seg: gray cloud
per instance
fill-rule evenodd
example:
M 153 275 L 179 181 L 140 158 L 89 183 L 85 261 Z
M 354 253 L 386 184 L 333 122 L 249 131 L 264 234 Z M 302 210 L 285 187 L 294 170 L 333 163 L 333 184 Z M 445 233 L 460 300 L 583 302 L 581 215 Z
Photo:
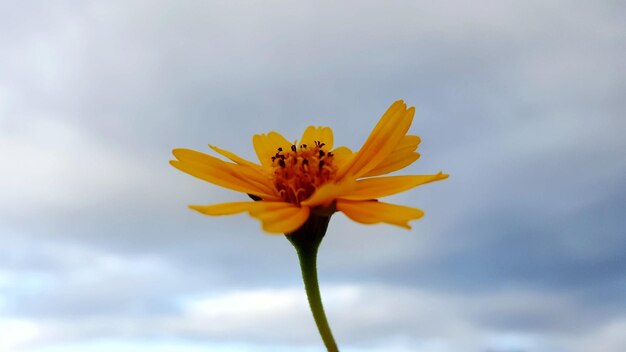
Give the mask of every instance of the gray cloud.
M 333 126 L 338 142 L 357 149 L 386 107 L 400 97 L 418 108 L 412 131 L 422 136 L 421 158 L 408 173 L 450 172 L 451 179 L 389 199 L 425 209 L 427 215 L 410 232 L 385 226 L 363 227 L 336 214 L 320 254 L 320 275 L 324 285 L 357 287 L 354 298 L 329 302 L 337 331 L 354 351 L 374 351 L 380 345 L 402 350 L 444 351 L 448 350 L 533 351 L 583 351 L 600 346 L 607 351 L 621 351 L 625 343 L 619 332 L 624 326 L 624 197 L 624 95 L 626 91 L 624 7 L 614 2 L 570 3 L 552 1 L 517 3 L 450 3 L 376 2 L 280 5 L 220 3 L 114 2 L 0 3 L 0 155 L 7 170 L 0 175 L 0 312 L 10 320 L 0 322 L 14 336 L 40 345 L 25 351 L 43 351 L 64 335 L 79 345 L 96 336 L 114 342 L 130 338 L 139 350 L 157 336 L 173 336 L 179 348 L 196 340 L 262 344 L 269 349 L 318 346 L 301 305 L 282 322 L 263 319 L 268 328 L 256 331 L 257 318 L 225 310 L 219 319 L 231 319 L 229 333 L 200 326 L 199 318 L 186 315 L 182 298 L 244 294 L 267 289 L 291 295 L 300 284 L 293 250 L 283 238 L 261 234 L 257 221 L 245 217 L 205 218 L 186 209 L 186 204 L 219 202 L 245 198 L 178 173 L 166 163 L 174 146 L 206 150 L 207 142 L 254 159 L 250 135 L 275 129 L 294 140 L 308 124 Z M 299 329 L 285 348 L 271 330 L 281 325 Z M 365 296 L 383 308 L 363 309 Z M 251 350 L 243 344 L 227 350 Z M 94 344 L 78 350 L 98 350 Z

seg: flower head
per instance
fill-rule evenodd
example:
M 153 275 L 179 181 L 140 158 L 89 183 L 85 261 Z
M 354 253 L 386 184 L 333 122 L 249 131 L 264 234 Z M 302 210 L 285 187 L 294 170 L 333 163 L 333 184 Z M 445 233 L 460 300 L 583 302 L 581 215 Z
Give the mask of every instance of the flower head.
M 407 134 L 416 110 L 399 99 L 389 107 L 357 153 L 345 147 L 334 148 L 333 133 L 331 128 L 308 126 L 298 144 L 290 142 L 277 132 L 254 135 L 253 143 L 260 164 L 246 160 L 232 153 L 214 146 L 209 146 L 217 153 L 230 160 L 230 162 L 202 153 L 187 149 L 175 149 L 173 153 L 177 160 L 169 162 L 176 168 L 211 183 L 250 195 L 253 201 L 232 202 L 212 205 L 192 205 L 191 208 L 207 215 L 227 215 L 245 212 L 260 220 L 265 231 L 273 233 L 292 233 L 303 225 L 312 213 L 329 215 L 336 211 L 342 212 L 351 219 L 364 224 L 387 223 L 409 228 L 408 222 L 422 217 L 424 212 L 415 208 L 381 202 L 377 199 L 410 189 L 423 184 L 448 178 L 446 174 L 392 176 L 381 176 L 405 168 L 420 157 L 416 150 L 420 142 L 420 137 Z

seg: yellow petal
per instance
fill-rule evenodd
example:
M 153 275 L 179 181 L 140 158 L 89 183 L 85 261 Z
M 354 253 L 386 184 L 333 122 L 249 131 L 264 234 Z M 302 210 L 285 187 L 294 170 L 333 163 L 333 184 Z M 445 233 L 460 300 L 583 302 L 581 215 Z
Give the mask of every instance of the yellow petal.
M 342 197 L 343 199 L 358 200 L 363 200 L 376 199 L 405 191 L 420 185 L 444 179 L 448 177 L 448 175 L 441 173 L 433 175 L 415 175 L 397 176 L 381 177 L 358 180 L 356 184 L 356 189 L 348 195 Z
M 362 175 L 362 177 L 369 177 L 387 174 L 401 169 L 408 166 L 418 159 L 420 155 L 415 151 L 421 141 L 420 137 L 413 135 L 405 135 L 400 141 L 394 150 L 381 162 L 368 172 Z
M 307 199 L 300 203 L 303 205 L 310 207 L 322 206 L 322 207 L 330 205 L 335 199 L 352 193 L 356 187 L 356 180 L 349 178 L 347 178 L 338 183 L 330 183 L 324 184 L 320 187 Z
M 310 126 L 306 128 L 306 129 L 301 138 L 300 145 L 305 144 L 309 146 L 313 146 L 316 141 L 318 141 L 325 144 L 324 149 L 327 150 L 331 150 L 333 147 L 333 132 L 331 128 L 327 127 L 320 126 L 316 127 L 314 126 Z
M 406 134 L 412 122 L 415 111 L 413 107 L 406 109 L 406 104 L 400 100 L 391 105 L 391 106 L 383 116 L 359 151 L 349 163 L 338 171 L 337 176 L 339 180 L 349 174 L 356 178 L 360 177 L 376 167 L 379 164 L 396 148 L 398 144 Z
M 400 141 L 392 153 L 411 151 L 415 151 L 419 145 L 421 141 L 421 137 L 414 135 L 405 135 Z
M 209 147 L 219 154 L 223 156 L 240 165 L 250 166 L 251 167 L 256 168 L 260 168 L 260 165 L 254 163 L 242 158 L 235 154 L 231 152 L 222 149 L 218 147 L 213 145 L 209 145 Z
M 255 150 L 260 162 L 264 166 L 272 166 L 272 162 L 271 157 L 275 155 L 279 147 L 286 151 L 290 149 L 293 144 L 285 139 L 282 135 L 276 132 L 272 131 L 267 134 L 257 134 L 253 136 L 253 143 Z
M 211 205 L 189 205 L 190 208 L 199 212 L 206 215 L 214 216 L 231 215 L 247 211 L 257 202 L 248 201 L 243 202 L 233 202 L 223 203 Z
M 191 167 L 210 172 L 223 173 L 228 174 L 224 178 L 227 182 L 232 179 L 236 179 L 244 183 L 255 185 L 262 188 L 270 193 L 275 192 L 270 177 L 256 169 L 245 166 L 229 163 L 209 155 L 197 151 L 186 149 L 176 149 L 172 151 L 174 155 L 181 163 L 187 164 Z
M 333 159 L 333 163 L 339 168 L 343 167 L 344 166 L 350 162 L 354 155 L 354 151 L 353 153 L 349 148 L 342 146 L 343 147 L 339 147 L 332 151 L 333 155 L 334 155 Z
M 269 210 L 263 209 L 256 209 L 250 212 L 251 216 L 258 218 L 262 223 L 263 230 L 272 233 L 288 234 L 294 232 L 304 224 L 308 218 L 311 210 L 307 207 L 298 207 L 290 203 L 282 203 L 282 207 Z
M 388 174 L 393 172 L 404 168 L 410 165 L 414 162 L 420 158 L 420 154 L 416 152 L 410 152 L 406 153 L 402 153 L 392 154 L 386 159 L 378 165 L 373 169 L 362 176 L 367 177 L 383 175 Z
M 270 179 L 262 173 L 249 167 L 228 163 L 206 154 L 191 150 L 185 149 L 176 149 L 172 152 L 178 160 L 171 160 L 170 164 L 182 171 L 211 183 L 240 192 L 256 195 L 266 199 L 281 199 L 276 193 Z
M 342 212 L 352 220 L 364 224 L 387 223 L 410 229 L 409 221 L 421 218 L 425 214 L 419 209 L 375 201 L 355 201 L 339 199 L 336 204 L 337 210 Z
M 284 202 L 271 202 L 265 201 L 249 202 L 234 202 L 203 206 L 199 205 L 192 205 L 191 208 L 203 214 L 214 216 L 235 214 L 247 211 L 252 216 L 260 220 L 265 231 L 273 233 L 287 234 L 293 232 L 303 225 L 309 217 L 310 211 L 309 207 L 298 207 L 293 204 Z

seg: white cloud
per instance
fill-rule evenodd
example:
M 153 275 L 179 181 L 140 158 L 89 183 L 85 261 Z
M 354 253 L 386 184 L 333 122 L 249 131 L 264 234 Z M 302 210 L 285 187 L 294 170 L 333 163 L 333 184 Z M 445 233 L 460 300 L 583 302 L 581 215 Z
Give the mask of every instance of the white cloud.
M 17 351 L 20 346 L 31 341 L 36 340 L 40 338 L 40 331 L 38 324 L 28 320 L 22 319 L 0 319 L 0 349 L 4 351 Z
M 14 315 L 1 321 L 0 350 L 32 343 L 32 352 L 56 341 L 60 350 L 96 351 L 107 343 L 85 343 L 96 338 L 111 342 L 108 350 L 196 350 L 189 340 L 245 341 L 275 350 L 288 330 L 290 346 L 319 345 L 302 291 L 293 278 L 272 276 L 287 250 L 262 236 L 254 220 L 201 218 L 185 209 L 185 204 L 241 198 L 176 172 L 167 165 L 171 147 L 204 148 L 209 141 L 252 157 L 249 135 L 274 128 L 294 138 L 307 123 L 335 125 L 340 144 L 358 147 L 387 104 L 401 96 L 419 107 L 414 132 L 423 135 L 423 157 L 412 171 L 425 172 L 443 170 L 453 175 L 445 184 L 426 187 L 396 198 L 401 203 L 425 208 L 427 216 L 410 232 L 383 226 L 363 227 L 336 216 L 320 254 L 321 277 L 333 275 L 334 284 L 322 288 L 338 339 L 355 351 L 443 351 L 570 350 L 603 347 L 608 351 L 624 350 L 622 312 L 608 312 L 564 292 L 560 282 L 550 283 L 555 292 L 524 284 L 554 270 L 558 255 L 575 251 L 597 253 L 587 258 L 603 258 L 605 247 L 617 252 L 621 243 L 583 234 L 583 241 L 536 214 L 570 223 L 581 213 L 620 191 L 625 167 L 623 129 L 623 21 L 620 8 L 610 2 L 565 4 L 561 1 L 424 3 L 371 1 L 359 3 L 285 4 L 260 2 L 243 7 L 233 3 L 104 2 L 51 4 L 0 3 L 0 140 L 0 199 L 1 275 L 0 309 Z M 500 234 L 519 225 L 494 219 L 476 228 L 476 216 L 487 218 L 497 211 L 545 232 L 559 247 L 539 253 L 519 253 L 540 260 L 532 269 L 503 278 L 526 289 L 468 293 L 437 264 L 473 248 L 476 253 L 455 265 L 470 267 L 485 258 L 499 258 L 511 239 Z M 374 285 L 362 282 L 341 286 L 337 273 L 374 270 L 386 266 L 408 266 L 392 279 L 384 269 Z M 428 290 L 412 289 L 422 277 L 407 276 L 417 267 L 432 271 Z M 145 342 L 157 336 L 173 336 L 182 340 L 169 345 Z M 579 289 L 596 271 L 575 282 Z M 251 350 L 249 345 L 223 349 Z M 528 248 L 549 247 L 542 242 Z
M 8 168 L 0 176 L 0 181 L 3 185 L 2 204 L 2 212 L 17 211 L 24 213 L 40 211 L 46 208 L 63 207 L 79 207 L 112 193 L 120 193 L 138 184 L 143 180 L 149 180 L 147 170 L 143 170 L 134 160 L 95 141 L 78 128 L 53 116 L 24 116 L 20 119 L 8 122 L 11 126 L 2 131 L 2 138 L 0 142 L 0 157 Z
M 604 351 L 620 351 L 626 349 L 626 336 L 623 331 L 626 331 L 626 319 L 620 318 L 621 319 L 616 319 L 593 329 L 586 334 L 578 341 L 568 341 L 564 345 L 574 351 L 584 352 L 593 350 Z
M 541 334 L 532 328 L 499 328 L 497 323 L 486 323 L 483 317 L 509 314 L 570 315 L 573 305 L 559 303 L 569 301 L 565 296 L 511 291 L 481 295 L 459 295 L 394 286 L 368 285 L 322 286 L 326 311 L 340 345 L 355 351 L 385 351 L 391 346 L 400 351 L 418 348 L 425 351 L 503 351 L 545 349 L 563 338 L 563 332 Z M 256 344 L 261 347 L 290 345 L 295 350 L 320 345 L 302 287 L 280 289 L 265 289 L 225 292 L 208 296 L 196 295 L 181 301 L 181 310 L 175 314 L 160 314 L 131 318 L 127 316 L 104 316 L 87 319 L 51 319 L 37 324 L 41 334 L 23 334 L 20 343 L 36 346 L 42 341 L 73 344 L 95 337 L 109 341 L 127 340 L 140 342 L 151 337 L 155 337 L 205 341 L 209 343 L 241 344 Z M 623 340 L 619 334 L 622 322 L 603 322 L 597 330 L 577 333 L 577 337 L 570 337 L 562 343 L 572 344 L 576 341 L 590 345 L 605 337 L 605 352 L 619 352 L 618 346 Z M 493 302 L 508 302 L 501 305 L 494 314 Z M 20 329 L 19 325 L 11 325 L 11 329 Z M 515 306 L 521 303 L 527 308 Z

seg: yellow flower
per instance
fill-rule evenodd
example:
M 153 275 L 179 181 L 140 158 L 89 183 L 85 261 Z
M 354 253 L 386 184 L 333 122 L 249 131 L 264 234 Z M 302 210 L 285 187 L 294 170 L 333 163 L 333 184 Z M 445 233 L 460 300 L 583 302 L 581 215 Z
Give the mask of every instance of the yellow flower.
M 191 175 L 217 185 L 247 194 L 256 201 L 233 202 L 211 205 L 192 205 L 191 208 L 207 215 L 227 215 L 245 212 L 260 220 L 265 231 L 272 233 L 292 233 L 303 225 L 311 214 L 329 215 L 336 211 L 342 212 L 352 220 L 363 224 L 386 223 L 410 228 L 408 222 L 422 217 L 424 212 L 415 208 L 380 202 L 379 198 L 399 193 L 423 184 L 444 179 L 449 176 L 440 172 L 432 175 L 381 176 L 401 169 L 413 163 L 419 156 L 416 150 L 420 142 L 420 137 L 407 134 L 415 112 L 414 106 L 409 108 L 401 99 L 392 104 L 384 114 L 359 151 L 355 153 L 345 147 L 334 148 L 333 131 L 328 127 L 308 126 L 299 143 L 292 143 L 276 132 L 254 135 L 253 143 L 260 164 L 253 163 L 234 154 L 211 145 L 213 150 L 233 162 L 227 162 L 206 154 L 187 149 L 176 149 L 172 152 L 177 159 L 170 162 L 176 168 Z

